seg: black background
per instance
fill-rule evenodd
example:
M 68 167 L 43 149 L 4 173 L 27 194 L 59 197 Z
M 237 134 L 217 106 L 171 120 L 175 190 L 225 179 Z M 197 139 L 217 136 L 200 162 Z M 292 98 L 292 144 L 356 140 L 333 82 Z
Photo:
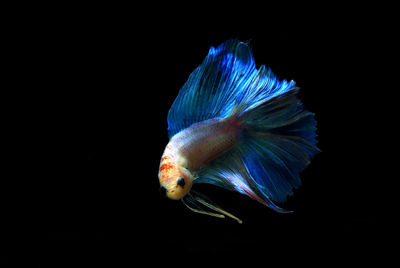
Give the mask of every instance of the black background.
M 30 173 L 22 220 L 17 228 L 4 231 L 13 237 L 23 233 L 19 244 L 41 263 L 59 264 L 80 262 L 97 263 L 121 261 L 133 265 L 139 261 L 171 263 L 189 260 L 189 264 L 214 260 L 248 262 L 262 260 L 266 264 L 276 261 L 283 263 L 294 261 L 318 262 L 316 256 L 323 257 L 324 262 L 343 261 L 344 257 L 375 258 L 378 244 L 374 242 L 382 237 L 375 179 L 378 175 L 377 144 L 370 141 L 379 134 L 376 125 L 378 114 L 368 105 L 376 88 L 374 65 L 378 57 L 375 45 L 380 31 L 370 17 L 352 19 L 350 15 L 338 14 L 325 18 L 324 13 L 307 23 L 301 18 L 291 20 L 282 13 L 281 19 L 267 20 L 261 10 L 245 20 L 239 16 L 240 12 L 220 16 L 219 12 L 210 10 L 199 16 L 160 12 L 156 14 L 147 11 L 142 18 L 140 8 L 131 13 L 109 11 L 105 8 L 63 13 L 54 11 L 50 16 L 36 16 L 31 24 L 22 24 L 22 41 L 19 47 L 26 57 L 32 91 L 26 95 L 27 102 L 34 98 L 33 109 L 27 115 L 26 139 L 27 151 L 23 156 L 30 164 L 26 168 Z M 159 196 L 158 168 L 161 155 L 168 141 L 166 116 L 173 100 L 191 72 L 202 62 L 210 46 L 217 46 L 231 37 L 250 42 L 257 67 L 264 63 L 281 79 L 294 80 L 301 89 L 299 94 L 307 110 L 314 112 L 318 123 L 319 147 L 322 151 L 301 175 L 303 184 L 283 206 L 295 212 L 289 215 L 278 214 L 245 196 L 206 185 L 197 187 L 214 201 L 243 220 L 242 226 L 231 219 L 219 219 L 192 213 L 180 203 Z

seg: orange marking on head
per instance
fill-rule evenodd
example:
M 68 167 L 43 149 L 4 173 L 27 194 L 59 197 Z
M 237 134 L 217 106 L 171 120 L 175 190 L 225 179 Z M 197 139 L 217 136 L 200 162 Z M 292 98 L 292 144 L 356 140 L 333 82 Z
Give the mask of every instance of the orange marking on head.
M 170 169 L 174 168 L 174 165 L 170 163 L 165 163 L 161 165 L 160 170 L 161 171 L 165 170 L 166 171 Z

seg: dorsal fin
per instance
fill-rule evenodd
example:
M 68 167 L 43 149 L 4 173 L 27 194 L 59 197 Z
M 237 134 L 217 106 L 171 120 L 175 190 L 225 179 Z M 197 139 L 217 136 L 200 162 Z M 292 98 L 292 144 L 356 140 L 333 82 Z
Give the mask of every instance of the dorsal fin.
M 249 44 L 232 39 L 225 42 L 216 48 L 211 47 L 208 54 L 202 64 L 193 71 L 184 85 L 181 89 L 168 114 L 168 132 L 170 138 L 177 133 L 193 124 L 212 118 L 224 118 L 232 114 L 232 109 L 238 109 L 237 114 L 253 109 L 265 102 L 274 97 L 295 89 L 295 83 L 292 81 L 288 82 L 285 80 L 279 81 L 273 74 L 271 70 L 262 65 L 259 69 L 256 68 Z
M 255 66 L 251 51 L 248 45 L 237 40 L 232 39 L 227 41 L 216 48 L 211 47 L 207 56 L 201 65 L 192 72 L 187 81 L 181 89 L 168 114 L 168 130 L 170 138 L 177 133 L 195 123 L 205 120 L 218 117 L 223 117 L 229 114 L 231 108 L 234 104 L 239 92 L 238 89 L 242 83 L 249 81 L 250 77 L 254 74 Z

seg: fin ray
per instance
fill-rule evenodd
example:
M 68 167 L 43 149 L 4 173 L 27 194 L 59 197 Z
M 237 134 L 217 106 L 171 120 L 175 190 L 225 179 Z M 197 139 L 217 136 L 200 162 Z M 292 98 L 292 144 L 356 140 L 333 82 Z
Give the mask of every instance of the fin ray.
M 168 114 L 168 131 L 170 137 L 193 124 L 198 122 L 217 117 L 220 117 L 229 112 L 229 108 L 233 105 L 238 90 L 238 85 L 242 81 L 246 81 L 253 73 L 255 66 L 250 48 L 245 44 L 237 40 L 232 40 L 227 41 L 216 48 L 211 47 L 207 56 L 201 65 L 192 72 L 187 81 L 181 89 Z
M 293 195 L 293 188 L 298 188 L 301 184 L 300 173 L 310 162 L 313 157 L 319 150 L 316 146 L 315 122 L 313 114 L 302 110 L 302 106 L 295 95 L 296 91 L 291 91 L 284 96 L 280 96 L 264 103 L 251 110 L 245 111 L 239 118 L 244 128 L 241 138 L 237 146 L 214 161 L 200 173 L 201 182 L 209 183 L 246 194 L 255 199 L 259 198 L 268 203 L 270 207 L 274 206 L 271 200 L 281 203 L 285 201 L 288 195 Z M 251 189 L 252 193 L 246 192 L 247 188 Z
M 268 195 L 263 193 L 266 190 L 260 185 L 256 181 L 249 172 L 242 159 L 241 153 L 238 147 L 237 148 L 230 150 L 201 169 L 198 174 L 199 177 L 193 183 L 206 183 L 215 185 L 232 191 L 236 191 L 258 201 L 259 202 L 279 212 L 284 213 L 288 211 L 279 207 L 271 201 Z
M 270 70 L 263 65 L 257 70 L 255 64 L 250 47 L 247 44 L 235 39 L 230 39 L 216 48 L 211 47 L 208 54 L 202 64 L 193 71 L 186 82 L 181 89 L 168 114 L 168 132 L 170 138 L 180 131 L 188 127 L 193 124 L 212 118 L 223 118 L 228 116 L 232 113 L 232 109 L 242 109 L 237 113 L 242 113 L 258 106 L 270 99 L 295 89 L 295 85 L 294 81 L 287 82 L 286 80 L 279 81 Z
M 276 202 L 284 202 L 288 195 L 293 194 L 293 188 L 298 188 L 301 184 L 299 174 L 310 162 L 313 156 L 320 151 L 316 146 L 316 129 L 314 117 L 312 113 L 303 110 L 303 105 L 296 96 L 297 90 L 288 92 L 283 96 L 279 96 L 264 103 L 254 109 L 248 111 L 242 115 L 241 119 L 245 129 L 243 134 L 241 146 L 243 160 L 245 164 L 255 181 L 264 188 L 263 192 Z

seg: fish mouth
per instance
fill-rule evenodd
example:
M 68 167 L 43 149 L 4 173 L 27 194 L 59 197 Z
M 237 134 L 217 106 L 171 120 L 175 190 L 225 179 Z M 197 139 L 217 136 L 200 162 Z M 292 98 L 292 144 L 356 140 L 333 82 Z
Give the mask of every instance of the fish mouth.
M 179 191 L 176 189 L 172 189 L 167 191 L 167 197 L 170 199 L 175 200 L 179 200 L 185 197 L 187 195 L 181 191 Z

